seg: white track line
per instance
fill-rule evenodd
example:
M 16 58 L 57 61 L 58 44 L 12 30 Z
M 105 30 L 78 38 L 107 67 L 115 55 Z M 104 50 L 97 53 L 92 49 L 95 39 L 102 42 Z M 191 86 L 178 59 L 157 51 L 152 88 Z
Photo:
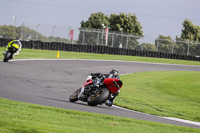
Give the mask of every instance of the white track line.
M 196 122 L 188 120 L 181 119 L 172 117 L 165 117 L 155 116 L 157 117 L 163 118 L 166 119 L 180 122 L 184 123 L 193 124 L 191 125 L 196 125 L 200 126 L 200 122 Z M 153 115 L 144 113 L 132 110 L 117 106 L 116 105 L 112 105 L 113 107 L 123 110 L 132 112 L 136 113 L 135 112 L 142 114 L 154 116 L 156 115 Z
M 133 61 L 129 61 L 117 60 L 104 60 L 98 59 L 100 60 L 94 59 L 14 59 L 9 61 L 30 61 L 28 60 L 32 61 L 36 61 L 39 60 L 43 61 L 48 60 L 59 61 L 59 60 L 63 61 L 67 60 L 65 61 L 69 60 L 73 60 L 71 61 L 75 60 L 73 61 L 77 60 L 81 60 L 85 61 L 83 60 L 90 61 L 104 61 L 111 62 L 109 61 L 116 62 L 132 62 L 137 63 L 150 64 L 165 65 L 180 66 L 185 66 L 196 67 L 200 67 L 200 66 L 194 65 L 187 65 L 177 64 L 173 64 L 159 63 L 144 62 Z
M 182 119 L 170 117 L 162 117 L 166 119 L 182 122 L 185 123 L 187 123 L 200 126 L 200 122 L 196 122 Z

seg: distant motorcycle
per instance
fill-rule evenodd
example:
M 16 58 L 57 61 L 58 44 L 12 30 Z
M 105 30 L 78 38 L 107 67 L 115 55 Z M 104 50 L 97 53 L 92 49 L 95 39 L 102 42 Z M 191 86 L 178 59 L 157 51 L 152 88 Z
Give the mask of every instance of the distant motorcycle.
M 92 76 L 88 76 L 82 86 L 82 87 L 75 91 L 69 98 L 70 102 L 75 102 L 79 100 L 83 101 L 84 102 L 88 102 L 86 103 L 90 106 L 97 106 L 99 103 L 100 105 L 106 102 L 106 100 L 108 100 L 112 98 L 114 93 L 118 92 L 122 86 L 123 84 L 121 80 L 116 78 L 105 78 L 103 82 L 102 84 L 101 82 L 101 86 L 97 87 L 92 87 L 93 83 Z M 85 93 L 81 94 L 85 96 L 79 97 L 79 95 L 83 89 L 84 86 L 84 92 Z
M 11 48 L 10 46 L 4 55 L 4 57 L 3 61 L 6 62 L 7 62 L 13 58 L 14 53 L 15 53 L 19 50 L 13 46 L 11 46 Z

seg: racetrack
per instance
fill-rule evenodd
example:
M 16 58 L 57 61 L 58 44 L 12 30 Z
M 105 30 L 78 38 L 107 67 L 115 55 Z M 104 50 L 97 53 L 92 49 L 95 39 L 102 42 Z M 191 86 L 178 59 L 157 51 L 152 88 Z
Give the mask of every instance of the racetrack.
M 181 122 L 143 113 L 123 109 L 115 107 L 108 107 L 104 105 L 95 107 L 89 107 L 86 103 L 82 102 L 71 103 L 68 99 L 73 92 L 80 87 L 89 73 L 94 72 L 108 73 L 112 69 L 118 70 L 120 74 L 148 71 L 200 71 L 200 66 L 173 65 L 166 64 L 144 63 L 139 62 L 117 61 L 91 60 L 13 60 L 7 63 L 0 61 L 0 97 L 1 97 L 13 100 L 55 107 L 76 110 L 99 113 L 118 116 L 127 117 L 144 120 L 159 122 L 196 128 L 200 128 L 200 125 L 183 122 Z

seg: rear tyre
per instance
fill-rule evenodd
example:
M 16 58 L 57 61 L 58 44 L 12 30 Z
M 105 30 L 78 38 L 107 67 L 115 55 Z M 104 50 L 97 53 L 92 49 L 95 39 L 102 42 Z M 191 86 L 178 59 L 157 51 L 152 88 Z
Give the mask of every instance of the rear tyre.
M 11 53 L 7 51 L 4 56 L 4 60 L 2 61 L 7 62 L 8 62 L 9 58 L 10 60 Z
M 93 106 L 97 106 L 97 105 L 102 103 L 106 101 L 106 100 L 109 96 L 109 92 L 110 93 L 108 89 L 106 88 L 102 88 L 97 94 L 89 96 L 87 101 L 88 105 Z
M 69 98 L 70 103 L 71 102 L 75 102 L 79 100 L 78 98 L 78 94 L 81 92 L 81 88 L 80 88 L 74 92 Z
M 4 57 L 3 62 L 8 62 Z

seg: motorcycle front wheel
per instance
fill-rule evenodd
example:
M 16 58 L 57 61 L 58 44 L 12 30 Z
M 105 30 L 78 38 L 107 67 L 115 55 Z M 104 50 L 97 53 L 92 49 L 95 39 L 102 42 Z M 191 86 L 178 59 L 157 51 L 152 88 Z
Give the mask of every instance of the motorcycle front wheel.
M 99 91 L 97 94 L 89 96 L 87 101 L 88 105 L 93 106 L 95 106 L 102 103 L 106 101 L 106 100 L 109 96 L 109 92 L 110 93 L 108 89 L 107 88 L 103 88 L 100 90 Z
M 75 102 L 79 100 L 78 98 L 78 94 L 81 92 L 81 88 L 80 88 L 74 92 L 69 98 L 70 103 L 71 102 Z

